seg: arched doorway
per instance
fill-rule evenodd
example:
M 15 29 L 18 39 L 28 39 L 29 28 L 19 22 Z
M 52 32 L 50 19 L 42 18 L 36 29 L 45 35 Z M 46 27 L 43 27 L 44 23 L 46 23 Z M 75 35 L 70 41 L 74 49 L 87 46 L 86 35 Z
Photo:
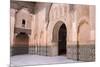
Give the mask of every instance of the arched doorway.
M 28 48 L 29 38 L 27 34 L 23 32 L 21 32 L 16 36 L 15 41 L 15 43 L 13 53 L 13 55 L 17 55 L 24 54 L 28 54 Z
M 58 35 L 59 33 L 58 38 L 58 55 L 62 55 L 66 54 L 66 35 L 67 31 L 66 33 L 66 28 L 65 24 L 62 24 L 59 30 Z
M 56 45 L 54 46 L 58 48 L 56 49 L 54 49 L 58 52 L 55 54 L 60 55 L 66 55 L 67 51 L 67 31 L 66 24 L 64 22 L 60 21 L 59 21 L 54 25 L 53 29 L 52 38 L 52 42 Z

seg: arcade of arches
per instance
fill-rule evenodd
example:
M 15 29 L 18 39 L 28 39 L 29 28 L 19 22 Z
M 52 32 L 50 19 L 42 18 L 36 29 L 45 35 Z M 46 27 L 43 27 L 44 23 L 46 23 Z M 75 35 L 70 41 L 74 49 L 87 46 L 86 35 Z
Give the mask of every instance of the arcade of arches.
M 11 1 L 11 15 L 10 13 L 11 21 L 11 55 L 13 56 L 23 54 L 41 55 L 46 56 L 55 56 L 59 55 L 59 56 L 63 55 L 70 59 L 76 60 L 87 61 L 94 61 L 95 59 L 95 6 L 93 5 L 76 5 L 68 4 L 46 3 L 40 2 L 42 3 L 36 2 L 35 3 L 33 2 Z

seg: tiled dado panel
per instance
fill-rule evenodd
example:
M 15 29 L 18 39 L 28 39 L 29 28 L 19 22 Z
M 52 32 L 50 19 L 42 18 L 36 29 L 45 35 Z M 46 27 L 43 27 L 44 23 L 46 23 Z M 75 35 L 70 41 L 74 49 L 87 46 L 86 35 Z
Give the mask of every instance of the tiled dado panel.
M 67 54 L 66 54 L 68 59 L 78 60 L 77 59 L 77 45 L 67 45 Z
M 79 60 L 83 61 L 87 61 L 87 62 L 91 61 L 95 61 L 95 45 L 96 44 L 92 45 L 86 44 L 88 45 L 83 45 L 79 46 Z
M 58 53 L 57 48 L 57 46 L 30 46 L 29 49 L 29 54 L 37 55 L 48 56 L 54 56 L 58 55 L 57 51 Z
M 29 46 L 29 54 L 37 55 L 41 55 L 46 56 L 47 54 L 47 46 L 43 46 L 37 45 L 39 46 Z
M 79 53 L 78 52 L 79 57 L 79 61 L 88 61 L 86 62 L 91 61 L 95 61 L 95 45 L 91 45 L 87 44 L 88 45 L 79 45 L 78 51 Z M 77 45 L 68 45 L 67 48 L 67 58 L 75 60 L 77 60 L 78 56 L 77 55 Z
M 58 51 L 57 50 L 57 46 L 29 46 L 28 49 L 28 53 L 27 54 L 37 55 L 48 56 L 55 56 L 59 53 L 57 53 Z M 18 51 L 20 50 L 18 49 L 24 49 L 21 47 L 11 47 L 10 52 L 10 54 L 11 56 L 16 55 L 16 52 L 21 53 L 19 52 L 23 52 L 23 50 Z M 27 47 L 26 46 L 26 48 L 27 48 Z
M 57 45 L 54 45 L 50 46 L 29 46 L 28 50 L 28 54 L 36 55 L 49 56 L 57 56 L 58 54 L 58 46 Z M 79 60 L 82 61 L 95 61 L 95 45 L 91 45 L 87 44 L 88 45 L 80 45 L 78 51 L 79 49 Z M 77 56 L 78 58 L 77 53 L 77 45 L 67 45 L 67 49 L 66 47 L 67 51 L 66 57 L 70 59 L 77 60 Z M 10 52 L 11 50 L 11 56 L 15 54 L 14 53 L 13 50 L 16 48 L 12 47 L 11 48 Z
M 12 56 L 19 55 L 28 54 L 28 47 L 26 46 L 19 46 L 17 47 L 11 47 L 10 52 L 11 57 Z

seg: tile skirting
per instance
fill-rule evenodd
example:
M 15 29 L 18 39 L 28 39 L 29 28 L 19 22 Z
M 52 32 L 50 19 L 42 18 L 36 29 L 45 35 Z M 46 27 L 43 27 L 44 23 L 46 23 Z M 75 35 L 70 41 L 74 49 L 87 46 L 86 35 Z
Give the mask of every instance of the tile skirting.
M 79 61 L 87 61 L 87 62 L 91 61 L 95 61 L 95 45 L 87 44 L 85 45 L 79 45 L 78 52 L 79 52 L 77 57 L 77 45 L 68 45 L 67 48 L 67 58 L 75 60 L 77 60 L 78 57 Z
M 78 44 L 75 44 L 71 45 L 67 45 L 66 51 L 67 49 L 66 56 L 69 60 L 70 59 L 77 60 L 78 57 L 79 61 L 88 61 L 86 62 L 91 61 L 95 61 L 95 45 L 93 44 L 92 46 L 91 44 L 89 45 L 90 44 L 84 45 L 79 45 L 79 48 L 77 49 L 77 45 Z M 39 46 L 41 45 L 35 46 L 29 46 L 28 49 L 28 54 L 35 55 L 49 56 L 58 56 L 58 47 L 55 43 L 55 45 L 47 46 Z M 10 49 L 11 54 L 9 55 L 13 56 L 15 54 L 14 51 L 15 49 L 19 49 L 22 47 L 16 47 L 18 48 L 14 47 L 11 47 L 11 51 Z M 80 53 L 77 54 L 77 50 L 78 50 L 78 52 Z M 23 47 L 26 48 L 28 47 Z

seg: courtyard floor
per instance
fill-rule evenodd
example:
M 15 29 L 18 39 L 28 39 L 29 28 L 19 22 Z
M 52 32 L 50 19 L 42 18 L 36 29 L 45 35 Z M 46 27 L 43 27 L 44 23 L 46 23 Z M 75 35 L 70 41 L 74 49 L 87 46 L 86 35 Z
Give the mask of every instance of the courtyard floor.
M 73 63 L 82 62 L 80 61 L 76 61 L 69 59 L 68 60 L 66 56 L 56 56 L 52 57 L 46 56 L 32 55 L 17 55 L 15 56 L 11 56 L 11 61 L 10 59 L 11 63 L 11 66 L 18 66 L 22 65 L 20 66 L 26 65 L 24 66 L 29 65 L 37 65 L 50 64 L 58 64 L 61 63 L 59 64 L 64 63 Z

